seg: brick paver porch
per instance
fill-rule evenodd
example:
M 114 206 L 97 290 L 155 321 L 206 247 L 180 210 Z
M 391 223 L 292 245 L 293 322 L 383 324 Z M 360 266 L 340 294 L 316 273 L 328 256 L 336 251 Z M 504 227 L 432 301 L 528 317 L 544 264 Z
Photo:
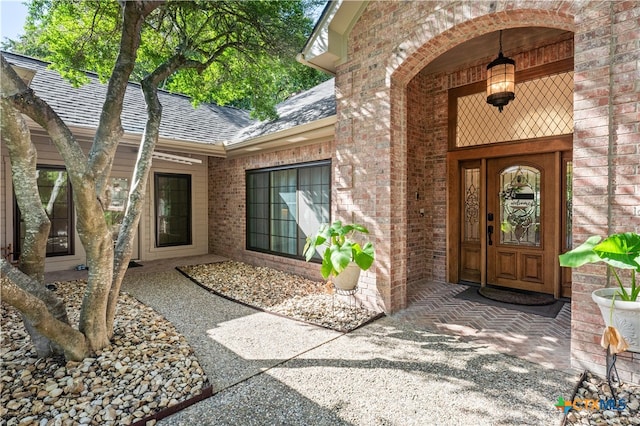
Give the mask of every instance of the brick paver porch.
M 409 285 L 407 289 L 408 299 L 406 309 L 394 314 L 394 317 L 408 321 L 418 326 L 486 344 L 500 351 L 555 369 L 571 372 L 570 361 L 571 311 L 570 303 L 566 303 L 554 319 L 454 298 L 455 295 L 465 290 L 468 286 L 451 284 L 434 283 L 423 280 Z

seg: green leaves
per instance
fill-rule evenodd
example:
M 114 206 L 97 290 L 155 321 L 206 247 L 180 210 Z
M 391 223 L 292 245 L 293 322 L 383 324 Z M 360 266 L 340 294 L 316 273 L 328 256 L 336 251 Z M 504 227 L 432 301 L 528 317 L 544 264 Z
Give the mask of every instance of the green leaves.
M 640 272 L 640 235 L 633 233 L 613 234 L 600 243 L 601 238 L 597 236 L 593 236 L 587 239 L 583 244 L 568 252 L 559 256 L 561 266 L 574 267 L 578 267 L 588 263 L 596 263 L 601 261 L 615 268 L 626 269 L 634 269 Z
M 311 32 L 313 23 L 306 15 L 309 8 L 316 7 L 311 1 L 215 1 L 194 0 L 164 2 L 146 16 L 141 31 L 141 42 L 136 54 L 132 80 L 139 81 L 173 57 L 180 57 L 184 66 L 164 81 L 160 88 L 190 96 L 196 104 L 205 102 L 223 105 L 227 104 L 252 111 L 253 117 L 261 119 L 276 118 L 275 105 L 297 92 L 314 86 L 330 77 L 296 62 L 295 57 Z M 123 28 L 121 2 L 113 0 L 32 0 L 24 37 L 7 45 L 11 50 L 51 62 L 51 67 L 76 86 L 87 82 L 85 71 L 96 72 L 103 83 L 110 77 L 117 57 L 122 33 L 126 38 L 133 29 Z
M 352 262 L 358 265 L 362 270 L 366 270 L 370 268 L 374 261 L 374 245 L 369 241 L 362 246 L 357 242 L 353 241 L 351 238 L 356 232 L 368 234 L 368 229 L 362 225 L 354 224 L 343 225 L 341 221 L 336 221 L 330 225 L 325 225 L 314 235 L 308 237 L 303 252 L 307 261 L 310 261 L 317 252 L 322 257 L 321 273 L 324 279 L 338 275 Z
M 357 265 L 363 270 L 368 270 L 373 263 L 374 259 L 374 250 L 372 242 L 368 242 L 361 248 L 356 244 L 357 247 L 354 254 L 354 260 Z
M 560 266 L 569 267 L 575 268 L 588 263 L 598 263 L 601 259 L 593 249 L 602 238 L 598 236 L 591 236 L 581 245 L 575 248 L 570 251 L 560 255 L 559 256 Z
M 634 269 L 640 272 L 640 235 L 633 233 L 624 233 L 612 235 L 593 248 L 593 251 L 606 263 L 614 267 L 624 269 Z
M 590 263 L 595 263 L 602 262 L 608 265 L 618 283 L 620 288 L 618 294 L 622 300 L 633 301 L 637 300 L 640 293 L 640 288 L 636 283 L 636 272 L 640 272 L 640 234 L 630 233 L 625 233 L 613 234 L 601 242 L 601 238 L 597 236 L 593 236 L 589 238 L 581 245 L 570 251 L 559 256 L 560 266 L 573 267 L 578 267 Z M 622 269 L 631 269 L 631 291 L 627 292 L 615 268 Z

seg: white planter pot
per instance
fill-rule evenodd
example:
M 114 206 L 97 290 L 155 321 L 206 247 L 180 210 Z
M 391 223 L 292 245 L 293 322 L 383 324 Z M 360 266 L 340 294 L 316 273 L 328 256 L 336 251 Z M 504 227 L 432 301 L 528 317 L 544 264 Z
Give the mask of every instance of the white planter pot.
M 606 326 L 613 326 L 617 328 L 629 345 L 628 351 L 635 352 L 640 352 L 640 301 L 622 301 L 617 296 L 612 309 L 612 296 L 619 290 L 616 288 L 603 288 L 594 291 L 591 298 L 598 304 Z M 626 292 L 631 292 L 628 287 Z
M 340 274 L 332 278 L 333 285 L 338 289 L 343 290 L 351 290 L 355 289 L 358 283 L 359 278 L 361 270 L 358 265 L 354 263 L 350 263 Z

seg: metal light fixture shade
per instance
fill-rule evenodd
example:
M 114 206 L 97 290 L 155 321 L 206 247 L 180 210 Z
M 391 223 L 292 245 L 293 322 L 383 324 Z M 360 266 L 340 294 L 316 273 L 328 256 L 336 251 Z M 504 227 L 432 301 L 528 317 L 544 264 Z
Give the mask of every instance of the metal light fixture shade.
M 511 100 L 515 99 L 515 60 L 503 56 L 502 49 L 502 32 L 500 32 L 500 51 L 498 57 L 487 65 L 487 103 L 497 107 L 501 113 L 504 106 L 508 104 Z

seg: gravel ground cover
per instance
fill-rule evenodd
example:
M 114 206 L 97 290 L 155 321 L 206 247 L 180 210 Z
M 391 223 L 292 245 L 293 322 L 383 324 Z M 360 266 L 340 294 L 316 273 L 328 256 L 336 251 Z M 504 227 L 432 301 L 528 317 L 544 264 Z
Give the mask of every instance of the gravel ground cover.
M 165 318 L 127 294 L 123 294 L 119 304 L 113 344 L 82 362 L 37 359 L 17 311 L 3 303 L 1 309 L 0 424 L 49 425 L 101 424 L 110 425 L 131 424 L 200 394 L 210 383 L 187 341 Z M 376 313 L 369 312 L 353 317 L 353 306 L 334 300 L 323 283 L 306 280 L 266 268 L 257 268 L 235 262 L 226 262 L 215 265 L 199 265 L 190 269 L 194 277 L 198 273 L 221 286 L 228 296 L 256 306 L 307 321 L 318 317 L 325 327 L 355 327 Z M 625 400 L 625 409 L 602 410 L 579 406 L 567 414 L 565 423 L 571 425 L 640 425 L 640 386 L 625 383 L 617 388 L 617 397 Z M 77 323 L 84 281 L 57 282 L 56 293 L 66 300 L 71 322 Z M 575 400 L 609 400 L 611 396 L 608 386 L 601 378 L 589 374 L 579 385 Z M 309 386 L 322 394 L 322 387 L 317 380 L 337 367 L 345 367 L 350 363 L 340 358 L 327 370 L 320 368 L 306 385 L 298 367 L 291 370 L 291 386 Z M 265 408 L 248 402 L 243 396 L 243 409 L 256 425 L 268 414 L 258 411 Z M 321 418 L 315 416 L 318 404 L 305 403 L 303 397 L 299 415 L 300 422 Z M 357 415 L 346 422 L 335 413 L 326 412 L 329 424 L 368 424 L 359 421 Z M 265 392 L 277 399 L 292 392 L 288 387 L 269 386 Z M 433 411 L 430 418 L 441 424 L 458 424 L 460 419 L 456 417 L 440 417 Z M 374 358 L 381 360 L 387 359 L 390 342 L 385 337 L 379 343 L 385 350 Z M 448 364 L 457 360 L 460 342 L 447 352 Z M 208 405 L 211 398 L 188 409 L 203 406 L 206 418 L 211 419 L 211 409 Z M 161 424 L 181 424 L 178 415 L 161 420 Z M 443 378 L 436 375 L 432 384 L 434 393 Z M 420 368 L 434 369 L 427 360 L 420 359 Z M 323 346 L 307 356 L 312 358 L 324 350 Z M 389 418 L 387 424 L 400 424 L 400 419 Z M 365 353 L 359 354 L 369 360 L 376 352 Z M 403 379 L 398 384 L 404 392 L 407 380 Z M 350 334 L 342 337 L 351 341 L 359 336 Z M 294 391 L 296 407 L 300 404 L 298 392 Z M 528 386 L 514 384 L 523 393 Z M 234 415 L 229 421 L 232 425 L 239 418 Z M 549 390 L 543 393 L 547 397 L 556 394 Z M 360 377 L 362 373 L 355 369 L 353 377 Z M 370 368 L 370 360 L 359 366 Z M 357 344 L 361 353 L 367 345 Z M 399 359 L 404 360 L 406 354 L 398 353 Z M 341 377 L 352 374 L 349 368 Z M 419 342 L 420 350 L 424 350 L 424 342 Z M 380 389 L 388 390 L 389 382 Z M 323 354 L 319 359 L 331 358 Z M 306 361 L 292 361 L 306 365 Z
M 239 262 L 228 261 L 216 263 L 186 266 L 178 268 L 185 274 L 202 286 L 226 297 L 257 308 L 339 331 L 350 331 L 376 317 L 378 313 L 357 305 L 356 301 L 333 295 L 331 287 L 325 283 L 306 279 L 300 276 L 265 267 L 258 267 Z
M 2 363 L 0 378 L 0 424 L 13 425 L 68 425 L 83 424 L 106 425 L 127 425 L 151 416 L 159 411 L 201 394 L 207 383 L 207 378 L 186 339 L 175 330 L 174 326 L 154 311 L 124 293 L 119 302 L 112 344 L 81 362 L 66 362 L 62 359 L 39 359 L 24 328 L 20 314 L 13 308 L 2 302 L 0 326 L 2 330 L 0 349 Z M 77 327 L 80 305 L 85 286 L 84 281 L 56 282 L 56 293 L 66 301 L 69 320 Z
M 608 384 L 601 378 L 587 372 L 586 377 L 580 383 L 573 401 L 576 408 L 568 412 L 566 416 L 566 425 L 640 425 L 640 386 L 627 383 L 613 384 L 617 399 L 614 399 Z M 600 401 L 613 402 L 606 410 L 599 407 Z

